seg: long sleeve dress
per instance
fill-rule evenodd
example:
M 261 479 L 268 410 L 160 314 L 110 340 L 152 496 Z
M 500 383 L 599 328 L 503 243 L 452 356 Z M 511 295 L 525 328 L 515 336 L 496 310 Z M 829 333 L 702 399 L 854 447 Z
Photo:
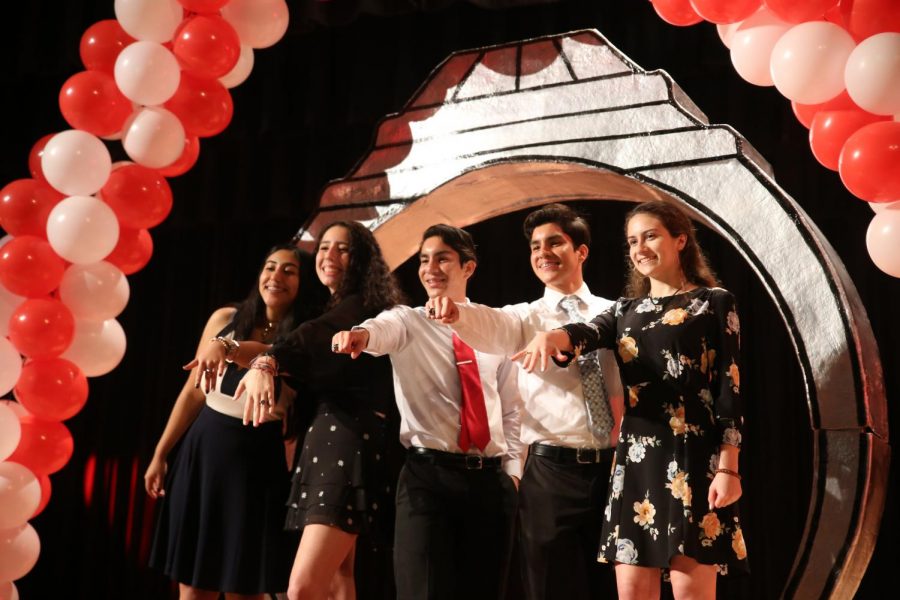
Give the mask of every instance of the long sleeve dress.
M 717 564 L 721 573 L 747 571 L 747 555 L 736 503 L 710 512 L 706 495 L 718 464 L 721 444 L 741 445 L 742 409 L 740 390 L 739 321 L 732 294 L 722 288 L 700 288 L 669 297 L 622 299 L 588 323 L 565 325 L 577 354 L 603 347 L 615 350 L 625 389 L 626 404 L 610 484 L 598 560 L 666 569 L 674 555 L 686 555 L 703 564 Z
M 373 533 L 378 520 L 382 521 L 380 531 L 391 527 L 394 484 L 386 456 L 392 446 L 398 446 L 395 420 L 388 417 L 395 413 L 392 376 L 389 360 L 364 354 L 356 359 L 332 353 L 331 340 L 335 333 L 349 329 L 377 312 L 366 310 L 360 295 L 348 295 L 323 315 L 300 326 L 284 341 L 275 344 L 272 351 L 280 367 L 303 385 L 303 394 L 296 403 L 313 403 L 315 415 L 304 436 L 294 468 L 286 522 L 286 529 L 298 530 L 309 524 L 320 524 L 337 527 L 349 533 Z

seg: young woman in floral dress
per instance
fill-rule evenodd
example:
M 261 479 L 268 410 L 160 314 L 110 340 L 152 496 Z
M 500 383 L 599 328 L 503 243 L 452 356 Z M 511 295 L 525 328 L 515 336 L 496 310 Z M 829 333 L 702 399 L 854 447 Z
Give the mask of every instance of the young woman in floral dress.
M 632 269 L 624 298 L 588 323 L 571 325 L 538 335 L 515 358 L 524 358 L 525 369 L 546 368 L 549 358 L 566 367 L 576 355 L 602 347 L 615 349 L 622 378 L 627 387 L 626 405 L 611 478 L 598 561 L 614 562 L 620 599 L 659 598 L 661 570 L 668 569 L 676 598 L 715 599 L 716 574 L 747 571 L 746 551 L 736 503 L 741 494 L 738 458 L 741 441 L 742 411 L 740 390 L 739 321 L 732 294 L 719 286 L 700 251 L 690 219 L 671 203 L 651 202 L 638 205 L 626 218 L 626 235 Z

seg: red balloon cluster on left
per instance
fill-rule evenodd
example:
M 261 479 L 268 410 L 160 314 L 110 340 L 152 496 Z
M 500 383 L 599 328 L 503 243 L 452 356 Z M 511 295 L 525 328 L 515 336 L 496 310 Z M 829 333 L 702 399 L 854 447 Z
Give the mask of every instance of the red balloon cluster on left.
M 125 352 L 125 339 L 115 319 L 128 302 L 129 288 L 126 276 L 143 268 L 152 256 L 153 244 L 149 229 L 160 224 L 172 210 L 173 194 L 166 178 L 184 174 L 198 161 L 201 137 L 215 136 L 227 127 L 234 111 L 229 90 L 245 80 L 253 66 L 253 49 L 273 45 L 286 31 L 288 14 L 285 0 L 130 0 L 115 3 L 116 18 L 91 24 L 80 40 L 79 52 L 84 68 L 64 82 L 57 97 L 61 114 L 72 129 L 46 135 L 33 145 L 27 163 L 30 176 L 9 183 L 0 189 L 0 226 L 8 235 L 0 240 L 0 397 L 12 391 L 17 401 L 0 400 L 0 585 L 9 585 L 32 569 L 40 550 L 37 534 L 26 521 L 41 512 L 51 496 L 49 475 L 63 468 L 73 454 L 74 441 L 63 422 L 81 411 L 88 398 L 88 378 L 112 371 Z M 120 141 L 130 161 L 113 164 L 106 143 Z

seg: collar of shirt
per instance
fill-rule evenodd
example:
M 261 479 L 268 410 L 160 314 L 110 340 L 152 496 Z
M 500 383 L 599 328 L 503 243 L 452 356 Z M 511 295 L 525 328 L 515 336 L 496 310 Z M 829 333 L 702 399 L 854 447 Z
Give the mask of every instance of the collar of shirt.
M 560 303 L 566 296 L 574 295 L 578 297 L 582 304 L 583 309 L 590 306 L 590 301 L 593 297 L 586 283 L 583 283 L 581 287 L 572 294 L 564 294 L 556 290 L 546 287 L 542 299 L 550 310 L 561 310 Z

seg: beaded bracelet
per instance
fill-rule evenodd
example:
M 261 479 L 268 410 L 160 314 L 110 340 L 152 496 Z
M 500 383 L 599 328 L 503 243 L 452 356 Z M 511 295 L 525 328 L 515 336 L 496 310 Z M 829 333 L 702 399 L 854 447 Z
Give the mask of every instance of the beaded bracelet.
M 729 475 L 735 477 L 740 481 L 743 477 L 736 471 L 730 469 L 724 468 L 719 468 L 714 472 L 717 474 L 721 473 Z
M 265 353 L 258 355 L 250 362 L 249 368 L 253 369 L 257 369 L 267 373 L 274 377 L 277 376 L 278 368 L 277 360 L 272 355 Z
M 225 360 L 230 363 L 233 362 L 233 358 L 237 351 L 240 345 L 238 341 L 228 338 L 219 336 L 211 339 L 210 342 L 218 342 L 225 348 Z

